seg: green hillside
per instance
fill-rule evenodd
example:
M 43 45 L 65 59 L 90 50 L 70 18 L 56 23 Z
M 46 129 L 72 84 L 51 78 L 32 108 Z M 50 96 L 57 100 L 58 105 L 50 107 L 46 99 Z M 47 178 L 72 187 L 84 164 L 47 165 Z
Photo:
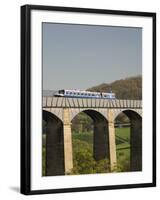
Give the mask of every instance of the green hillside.
M 116 94 L 116 98 L 119 99 L 140 99 L 138 100 L 142 99 L 142 76 L 138 75 L 140 76 L 125 78 L 126 79 L 117 80 L 109 84 L 107 83 L 103 83 L 97 86 L 95 86 L 91 88 L 87 89 L 88 91 L 103 92 L 110 92 L 112 89 L 112 92 Z

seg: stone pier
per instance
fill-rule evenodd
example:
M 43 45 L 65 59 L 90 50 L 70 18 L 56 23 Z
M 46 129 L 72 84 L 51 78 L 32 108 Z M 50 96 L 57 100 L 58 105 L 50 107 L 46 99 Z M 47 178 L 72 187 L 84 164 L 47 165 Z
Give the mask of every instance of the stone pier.
M 140 119 L 136 119 L 132 118 L 131 121 L 131 153 L 130 157 L 131 159 L 130 163 L 131 167 L 131 171 L 142 171 L 142 120 Z
M 112 110 L 109 109 L 108 112 L 108 121 L 109 137 L 109 147 L 110 161 L 110 165 L 111 171 L 114 171 L 115 167 L 116 169 L 117 163 L 116 150 L 116 146 L 115 131 L 114 122 L 114 118 Z
M 109 159 L 109 151 L 108 142 L 109 144 L 108 137 L 108 127 L 106 121 L 107 120 L 103 120 L 100 122 L 95 122 L 94 125 L 94 133 L 93 150 L 93 155 L 95 159 L 96 160 L 98 161 L 99 160 L 107 158 Z
M 64 141 L 64 162 L 65 174 L 70 173 L 70 171 L 71 171 L 73 167 L 73 163 L 72 148 L 72 140 L 71 125 L 69 109 L 67 107 L 65 110 L 64 108 L 63 115 L 63 125 Z
M 47 118 L 45 119 L 47 124 L 46 135 L 46 173 L 45 171 L 46 176 L 61 175 L 65 174 L 64 173 L 64 150 L 63 143 L 64 145 L 63 136 L 63 125 L 61 121 L 49 114 Z

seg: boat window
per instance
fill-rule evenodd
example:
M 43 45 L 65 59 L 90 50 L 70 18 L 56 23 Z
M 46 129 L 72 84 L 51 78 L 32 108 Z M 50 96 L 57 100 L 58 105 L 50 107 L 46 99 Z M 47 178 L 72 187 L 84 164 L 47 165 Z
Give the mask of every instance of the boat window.
M 58 90 L 59 94 L 64 94 L 64 90 L 59 90 L 59 92 Z

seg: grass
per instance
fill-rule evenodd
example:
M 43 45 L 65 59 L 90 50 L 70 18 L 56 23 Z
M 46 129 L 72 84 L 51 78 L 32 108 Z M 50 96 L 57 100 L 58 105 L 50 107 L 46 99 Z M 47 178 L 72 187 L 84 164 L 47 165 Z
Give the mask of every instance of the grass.
M 128 165 L 127 170 L 125 166 L 125 170 L 127 171 L 129 170 L 130 156 L 130 128 L 128 127 L 118 128 L 115 129 L 116 139 L 117 158 L 117 162 L 119 166 L 123 167 L 123 165 L 127 165 Z M 78 139 L 78 140 L 86 142 L 90 145 L 91 145 L 91 148 L 93 148 L 93 132 L 78 133 L 74 132 L 73 132 L 72 136 L 74 142 L 74 139 Z M 75 148 L 82 148 L 79 146 Z M 126 163 L 127 161 L 127 164 Z
M 84 132 L 86 133 L 83 132 L 79 133 L 73 132 L 72 137 L 73 139 L 77 139 L 82 141 L 87 142 L 87 143 L 92 145 L 93 143 L 93 132 Z
M 130 128 L 128 127 L 125 127 L 121 128 L 117 128 L 115 129 L 116 139 L 116 143 L 117 157 L 117 161 L 119 167 L 120 165 L 122 169 L 124 167 L 125 172 L 126 171 L 129 171 L 130 166 L 129 162 L 130 164 Z M 93 149 L 93 132 L 78 133 L 74 132 L 72 133 L 73 143 L 76 138 L 77 141 L 77 139 L 81 141 L 86 142 L 91 146 L 89 147 Z M 76 148 L 82 148 L 80 146 Z
M 116 136 L 116 141 L 117 157 L 117 161 L 119 167 L 120 165 L 120 168 L 123 168 L 123 171 L 130 171 L 130 128 L 126 127 L 124 128 L 116 128 L 115 132 Z
M 130 128 L 126 128 L 126 127 L 124 128 L 117 128 L 115 129 L 116 139 L 117 160 L 119 171 L 130 171 Z M 87 149 L 93 154 L 93 133 L 92 131 L 90 132 L 81 132 L 79 133 L 73 132 L 72 136 L 73 142 L 73 153 L 74 155 L 77 151 L 77 149 L 82 149 L 86 148 Z M 43 145 L 43 177 L 45 174 L 45 145 Z
M 117 128 L 115 129 L 116 139 L 116 143 L 117 149 L 121 149 L 121 147 L 123 148 L 131 146 L 129 145 L 130 141 L 130 128 L 126 127 L 128 128 Z M 73 132 L 72 137 L 73 139 L 77 139 L 83 141 L 84 141 L 90 144 L 93 144 L 93 132 L 88 132 L 82 133 L 84 132 L 79 133 Z
M 116 140 L 118 140 L 118 138 L 120 138 L 125 141 L 128 142 L 130 142 L 130 128 L 128 127 L 124 127 L 126 128 L 116 128 L 115 131 L 116 136 Z

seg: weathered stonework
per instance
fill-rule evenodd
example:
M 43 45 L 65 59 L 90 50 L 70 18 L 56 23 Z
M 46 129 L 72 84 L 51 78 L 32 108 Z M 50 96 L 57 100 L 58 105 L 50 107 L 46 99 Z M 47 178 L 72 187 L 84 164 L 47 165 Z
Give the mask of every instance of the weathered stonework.
M 131 159 L 131 171 L 142 171 L 142 121 L 141 119 L 137 120 L 139 119 L 132 119 L 131 122 L 131 157 L 130 155 Z
M 116 169 L 117 163 L 116 148 L 115 130 L 114 125 L 114 119 L 112 110 L 108 110 L 108 121 L 109 137 L 109 145 L 110 161 L 110 165 L 111 171 L 114 171 L 115 167 Z
M 93 147 L 93 155 L 95 159 L 96 160 L 98 161 L 99 160 L 107 158 L 109 159 L 109 151 L 108 142 L 109 144 L 108 137 L 108 127 L 106 121 L 102 120 L 101 122 L 94 123 L 94 131 L 93 138 L 94 136 Z
M 46 172 L 46 176 L 61 175 L 65 174 L 64 173 L 64 150 L 63 143 L 64 145 L 63 136 L 63 127 L 62 122 L 55 118 L 51 116 L 48 116 L 46 120 L 47 124 L 46 135 Z
M 73 167 L 72 149 L 72 139 L 71 128 L 71 124 L 69 110 L 70 109 L 66 108 L 63 111 L 63 121 L 64 143 L 64 162 L 65 174 L 70 173 Z
M 93 155 L 96 160 L 100 160 L 105 158 L 109 158 L 111 171 L 115 170 L 117 163 L 116 149 L 115 130 L 114 125 L 116 117 L 123 111 L 129 118 L 131 123 L 131 157 L 130 161 L 131 171 L 142 171 L 142 105 L 141 101 L 131 100 L 108 100 L 88 99 L 64 98 L 46 97 L 43 101 L 43 108 L 44 112 L 48 113 L 47 122 L 46 150 L 46 175 L 49 176 L 67 174 L 72 170 L 73 166 L 73 160 L 71 126 L 71 122 L 74 117 L 80 112 L 84 112 L 92 118 L 94 122 L 94 132 L 93 151 Z

